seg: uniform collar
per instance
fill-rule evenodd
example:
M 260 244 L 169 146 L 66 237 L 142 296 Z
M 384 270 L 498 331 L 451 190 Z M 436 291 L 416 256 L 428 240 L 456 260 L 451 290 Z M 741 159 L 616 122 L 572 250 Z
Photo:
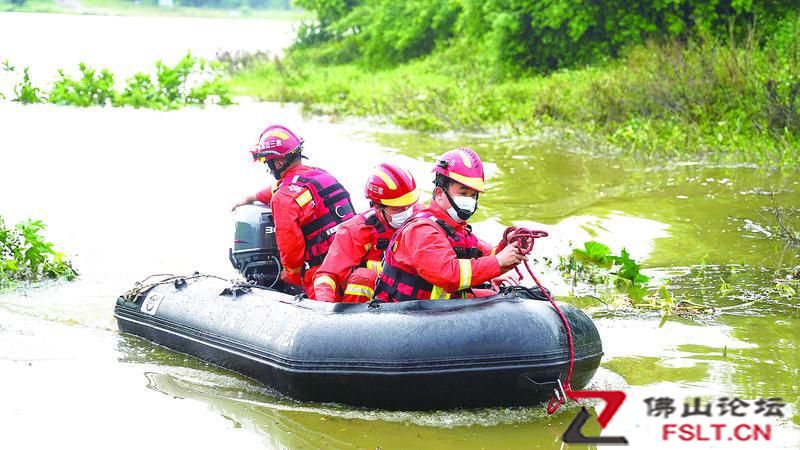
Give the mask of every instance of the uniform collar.
M 298 174 L 305 170 L 307 166 L 305 166 L 301 163 L 288 169 L 283 173 L 283 175 L 279 181 L 282 183 L 286 180 L 291 179 L 293 176 Z

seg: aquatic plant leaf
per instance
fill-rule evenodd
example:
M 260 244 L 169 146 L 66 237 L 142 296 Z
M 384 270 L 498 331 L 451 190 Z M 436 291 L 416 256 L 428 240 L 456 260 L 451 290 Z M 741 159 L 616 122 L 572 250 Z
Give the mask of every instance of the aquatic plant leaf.
M 592 263 L 598 265 L 610 267 L 613 257 L 609 247 L 601 243 L 594 241 L 589 241 L 584 243 L 584 249 L 573 249 L 573 254 L 582 261 Z
M 614 265 L 620 265 L 621 267 L 617 272 L 617 276 L 631 281 L 634 286 L 641 286 L 645 284 L 649 281 L 649 277 L 640 273 L 640 265 L 636 263 L 636 261 L 631 258 L 627 251 L 623 248 L 619 256 L 613 257 Z

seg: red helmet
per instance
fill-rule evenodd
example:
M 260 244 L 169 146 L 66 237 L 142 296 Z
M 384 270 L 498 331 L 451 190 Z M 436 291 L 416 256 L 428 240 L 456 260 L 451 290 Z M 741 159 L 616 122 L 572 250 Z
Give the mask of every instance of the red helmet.
M 406 170 L 394 164 L 388 163 L 382 163 L 374 168 L 367 181 L 365 189 L 365 196 L 374 203 L 378 203 L 387 206 L 396 206 L 400 207 L 412 205 L 417 202 L 419 196 L 413 176 Z
M 465 147 L 461 147 L 448 151 L 439 157 L 433 169 L 433 171 L 479 192 L 484 192 L 484 174 L 482 162 L 477 154 L 469 148 Z
M 250 151 L 255 161 L 265 162 L 273 159 L 282 157 L 287 155 L 302 148 L 303 140 L 287 128 L 281 125 L 271 125 L 264 130 L 261 134 L 258 142 Z

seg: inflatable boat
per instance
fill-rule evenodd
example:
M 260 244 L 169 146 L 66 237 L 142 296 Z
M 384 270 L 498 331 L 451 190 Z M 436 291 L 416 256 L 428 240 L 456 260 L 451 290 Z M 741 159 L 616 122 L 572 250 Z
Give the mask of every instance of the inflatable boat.
M 398 410 L 419 410 L 464 407 L 531 405 L 547 400 L 567 377 L 570 359 L 567 334 L 562 319 L 540 291 L 517 286 L 504 288 L 497 296 L 480 299 L 357 304 L 320 302 L 303 297 L 301 288 L 283 283 L 278 275 L 282 269 L 274 235 L 275 227 L 269 207 L 250 205 L 236 209 L 234 244 L 228 253 L 232 264 L 246 281 L 238 282 L 207 275 L 169 276 L 140 283 L 117 300 L 114 312 L 120 330 L 245 375 L 294 399 Z M 573 390 L 587 385 L 600 363 L 602 348 L 597 330 L 585 314 L 569 304 L 559 304 L 571 328 L 574 349 Z
M 494 297 L 479 299 L 358 304 L 321 302 L 246 283 L 239 283 L 199 274 L 188 277 L 170 277 L 148 284 L 142 284 L 117 300 L 114 312 L 120 330 L 248 376 L 290 397 L 302 401 L 327 402 L 395 410 L 423 410 L 465 407 L 532 405 L 546 401 L 566 375 L 570 362 L 565 328 L 557 312 L 538 290 L 510 286 Z M 575 306 L 559 303 L 572 329 L 575 355 L 572 388 L 584 388 L 598 368 L 602 354 L 601 340 L 591 320 Z

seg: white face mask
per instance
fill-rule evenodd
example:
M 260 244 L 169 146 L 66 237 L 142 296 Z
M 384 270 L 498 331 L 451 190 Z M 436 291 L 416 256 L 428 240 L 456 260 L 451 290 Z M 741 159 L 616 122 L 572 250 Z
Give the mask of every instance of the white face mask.
M 390 214 L 390 218 L 391 218 L 389 222 L 392 227 L 396 229 L 400 228 L 411 216 L 413 213 L 413 207 L 409 207 L 409 208 L 402 212 L 394 214 Z
M 471 214 L 475 212 L 477 204 L 477 200 L 475 198 L 467 196 L 452 196 L 453 202 L 458 208 L 467 212 L 471 215 Z M 457 212 L 455 208 L 451 207 L 447 211 L 452 219 L 458 222 L 462 222 L 466 221 L 459 217 Z

